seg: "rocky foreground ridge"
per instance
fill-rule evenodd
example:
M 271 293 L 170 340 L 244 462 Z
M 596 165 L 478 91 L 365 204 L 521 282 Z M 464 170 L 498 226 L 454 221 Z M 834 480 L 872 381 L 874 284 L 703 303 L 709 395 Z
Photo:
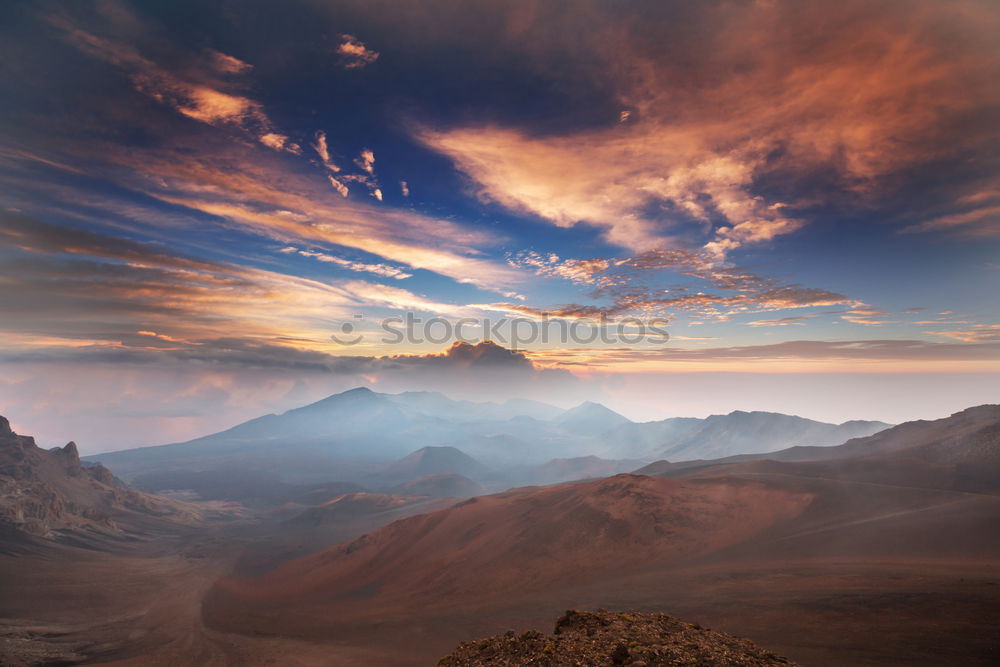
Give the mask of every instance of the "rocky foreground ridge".
M 453 653 L 439 660 L 439 667 L 496 667 L 500 666 L 577 667 L 597 667 L 625 665 L 636 667 L 670 666 L 733 667 L 794 666 L 792 662 L 757 646 L 750 641 L 683 622 L 664 613 L 626 613 L 592 612 L 569 610 L 557 621 L 553 634 L 548 635 L 533 631 L 517 634 L 511 631 L 504 634 L 462 643 Z
M 171 501 L 134 490 L 122 484 L 103 465 L 82 465 L 75 443 L 47 450 L 38 447 L 32 437 L 14 434 L 7 419 L 0 415 L 0 527 L 49 539 L 76 532 L 115 534 L 122 531 L 121 521 L 142 517 L 157 517 L 168 516 L 173 520 L 194 519 L 191 510 Z

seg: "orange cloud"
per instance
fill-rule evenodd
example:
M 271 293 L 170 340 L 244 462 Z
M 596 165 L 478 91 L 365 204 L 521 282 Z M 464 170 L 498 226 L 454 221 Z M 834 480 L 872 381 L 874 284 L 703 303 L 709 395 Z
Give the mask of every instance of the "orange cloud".
M 0 321 L 0 339 L 9 350 L 38 346 L 32 339 L 49 341 L 48 347 L 79 347 L 82 340 L 95 347 L 162 347 L 174 344 L 199 345 L 198 341 L 232 339 L 309 350 L 337 350 L 337 346 L 329 337 L 333 321 L 352 318 L 359 308 L 409 309 L 448 314 L 469 314 L 463 307 L 437 302 L 402 289 L 358 280 L 331 283 L 227 263 L 201 261 L 178 256 L 132 241 L 49 224 L 8 213 L 0 217 L 0 239 L 24 255 L 10 255 L 1 262 L 5 283 L 0 295 L 0 308 L 20 315 Z M 305 251 L 320 260 L 343 264 L 346 268 L 400 277 L 395 267 L 359 263 Z
M 855 324 L 859 324 L 871 326 L 878 326 L 892 322 L 879 318 L 887 314 L 883 311 L 880 311 L 872 308 L 864 307 L 857 307 L 850 310 L 845 314 L 841 315 L 842 320 Z
M 134 47 L 102 38 L 79 28 L 65 18 L 53 17 L 49 22 L 64 31 L 67 41 L 93 57 L 118 66 L 128 73 L 136 90 L 194 120 L 213 126 L 227 125 L 239 128 L 273 150 L 301 153 L 300 147 L 275 130 L 273 124 L 259 103 L 232 90 L 233 84 L 226 79 L 210 77 L 207 73 L 215 71 L 223 75 L 241 74 L 249 70 L 250 66 L 231 56 L 215 51 L 209 51 L 208 66 L 200 69 L 202 80 L 196 80 L 168 70 L 145 57 Z
M 367 252 L 406 266 L 435 272 L 450 278 L 497 291 L 508 291 L 523 281 L 523 275 L 511 267 L 482 257 L 479 247 L 497 244 L 500 238 L 491 233 L 470 229 L 452 221 L 428 217 L 410 210 L 379 207 L 372 203 L 347 199 L 347 186 L 327 172 L 324 178 L 303 174 L 283 155 L 264 153 L 249 146 L 198 135 L 190 138 L 176 136 L 170 147 L 138 153 L 91 146 L 78 147 L 92 157 L 96 152 L 113 165 L 127 169 L 116 173 L 119 184 L 191 211 L 218 217 L 226 223 L 285 244 L 299 243 L 316 246 L 334 244 Z M 327 180 L 342 197 L 332 198 L 322 181 Z
M 934 331 L 924 332 L 930 335 L 940 336 L 968 343 L 983 343 L 1000 341 L 1000 325 L 974 325 L 970 328 L 958 330 L 940 331 Z
M 960 213 L 937 217 L 907 228 L 902 231 L 909 233 L 935 231 L 949 231 L 976 236 L 993 236 L 1000 235 L 1000 205 L 990 205 Z
M 327 140 L 327 136 L 324 131 L 320 130 L 315 133 L 315 142 L 311 145 L 321 160 L 324 166 L 332 172 L 337 173 L 341 171 L 340 167 L 332 162 Z
M 538 364 L 554 367 L 586 368 L 592 371 L 651 373 L 660 372 L 702 372 L 706 371 L 788 373 L 812 372 L 855 373 L 928 372 L 995 372 L 1000 370 L 1000 345 L 996 342 L 970 343 L 936 343 L 923 341 L 887 339 L 833 341 L 799 340 L 771 344 L 707 348 L 662 347 L 654 349 L 624 348 L 542 349 L 531 351 L 528 356 Z
M 997 14 L 978 2 L 870 5 L 862 3 L 757 3 L 699 6 L 688 33 L 670 41 L 656 31 L 668 28 L 657 23 L 626 25 L 614 21 L 591 37 L 591 45 L 606 66 L 592 75 L 612 81 L 629 114 L 609 117 L 606 125 L 557 135 L 494 125 L 416 129 L 416 135 L 429 147 L 446 155 L 473 181 L 481 196 L 566 228 L 583 222 L 601 228 L 609 241 L 635 251 L 674 246 L 678 235 L 692 239 L 717 258 L 742 245 L 765 242 L 794 232 L 805 223 L 792 208 L 806 201 L 779 194 L 764 196 L 755 191 L 760 178 L 768 175 L 787 181 L 814 175 L 864 197 L 894 173 L 978 145 L 978 134 L 950 132 L 967 115 L 1000 104 L 1000 90 L 992 83 L 1000 73 L 1000 52 L 986 47 L 999 28 Z
M 379 53 L 369 48 L 354 36 L 346 34 L 340 36 L 342 40 L 336 50 L 341 57 L 341 61 L 344 67 L 348 69 L 360 69 L 376 61 L 379 57 Z
M 794 316 L 768 320 L 761 320 L 750 322 L 748 324 L 755 327 L 764 326 L 777 326 L 800 325 L 812 318 L 808 316 Z
M 313 258 L 322 262 L 331 263 L 354 271 L 363 272 L 367 272 L 387 277 L 398 279 L 404 279 L 412 277 L 412 274 L 408 274 L 397 267 L 383 264 L 375 264 L 351 261 L 325 253 L 313 251 L 302 250 L 298 250 L 294 248 L 287 248 L 282 251 L 292 251 L 302 256 Z

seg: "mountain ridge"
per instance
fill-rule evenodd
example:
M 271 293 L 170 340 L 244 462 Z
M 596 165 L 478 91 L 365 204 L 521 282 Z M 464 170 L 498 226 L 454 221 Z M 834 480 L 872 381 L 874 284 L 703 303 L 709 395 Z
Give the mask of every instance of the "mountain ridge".
M 437 392 L 380 393 L 361 386 L 282 413 L 264 415 L 222 431 L 185 442 L 93 455 L 85 459 L 105 463 L 126 480 L 152 471 L 218 468 L 222 471 L 237 461 L 275 472 L 297 483 L 331 479 L 331 475 L 344 474 L 344 461 L 391 461 L 411 453 L 407 443 L 455 447 L 495 468 L 510 468 L 543 464 L 551 460 L 590 456 L 611 460 L 652 461 L 664 457 L 693 459 L 778 450 L 794 444 L 835 445 L 857 435 L 866 435 L 889 425 L 878 422 L 850 421 L 837 425 L 777 413 L 736 411 L 703 419 L 679 418 L 637 423 L 599 403 L 587 402 L 565 410 L 534 401 L 519 400 L 502 403 L 477 403 L 453 400 Z

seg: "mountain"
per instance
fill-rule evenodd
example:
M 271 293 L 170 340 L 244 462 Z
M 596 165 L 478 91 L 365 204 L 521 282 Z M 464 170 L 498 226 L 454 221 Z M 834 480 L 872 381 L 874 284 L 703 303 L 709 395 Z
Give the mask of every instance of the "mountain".
M 426 415 L 443 418 L 454 421 L 503 421 L 519 417 L 529 417 L 537 419 L 552 419 L 564 411 L 556 407 L 541 402 L 524 399 L 512 399 L 502 402 L 475 402 L 464 400 L 453 400 L 438 392 L 412 391 L 387 396 L 392 402 Z
M 797 461 L 744 457 L 669 466 L 663 476 L 621 475 L 594 481 L 517 489 L 463 501 L 445 509 L 409 517 L 322 552 L 287 562 L 263 576 L 223 578 L 204 600 L 204 619 L 214 630 L 304 638 L 353 635 L 373 644 L 390 640 L 425 657 L 460 631 L 470 638 L 540 622 L 554 610 L 572 605 L 656 611 L 668 604 L 670 612 L 742 636 L 749 636 L 805 664 L 987 665 L 995 663 L 996 632 L 992 612 L 1000 602 L 994 565 L 1000 558 L 1000 485 L 988 485 L 996 465 L 1000 416 L 997 406 L 982 406 L 933 422 L 915 422 L 832 448 L 796 448 L 776 455 L 831 458 Z M 521 641 L 515 632 L 474 646 L 503 660 L 511 652 L 538 650 L 534 634 Z M 539 647 L 554 665 L 556 643 Z M 460 649 L 453 658 L 474 661 L 472 650 Z M 624 643 L 629 650 L 643 643 L 638 637 Z
M 639 474 L 683 476 L 693 474 L 708 474 L 723 468 L 733 470 L 769 468 L 804 475 L 832 477 L 838 479 L 909 485 L 919 487 L 964 490 L 1000 490 L 1000 405 L 984 405 L 967 409 L 942 419 L 913 421 L 883 430 L 871 436 L 852 439 L 839 446 L 797 446 L 769 453 L 726 457 L 720 459 L 673 463 L 659 460 L 635 471 Z
M 869 435 L 891 426 L 882 422 L 851 421 L 836 425 L 778 413 L 734 411 L 726 415 L 711 415 L 691 431 L 681 436 L 677 441 L 668 443 L 659 451 L 659 455 L 670 460 L 709 459 L 747 453 L 763 453 L 775 451 L 795 445 L 818 446 L 830 446 L 840 444 L 851 438 Z
M 502 403 L 478 403 L 451 399 L 437 392 L 378 393 L 365 388 L 356 388 L 287 412 L 262 416 L 221 432 L 186 442 L 96 455 L 88 459 L 106 465 L 125 480 L 149 484 L 151 488 L 177 488 L 189 473 L 232 478 L 226 485 L 232 498 L 253 500 L 265 494 L 250 481 L 255 475 L 275 478 L 265 485 L 302 485 L 337 482 L 384 490 L 415 477 L 452 471 L 481 482 L 484 472 L 465 468 L 425 469 L 383 480 L 376 479 L 386 468 L 385 464 L 411 453 L 415 443 L 426 447 L 455 447 L 495 470 L 508 485 L 534 483 L 534 478 L 512 476 L 551 460 L 593 456 L 611 460 L 637 460 L 636 465 L 659 458 L 675 460 L 715 458 L 737 454 L 769 452 L 795 445 L 837 445 L 853 437 L 868 435 L 889 426 L 879 422 L 851 422 L 835 425 L 774 413 L 738 412 L 701 419 L 677 418 L 638 424 L 598 403 L 588 402 L 566 411 L 534 401 L 519 400 Z M 233 488 L 239 475 L 246 479 L 245 488 Z
M 529 463 L 541 464 L 544 459 L 538 460 L 550 449 L 546 443 L 540 443 L 537 434 L 544 432 L 545 423 L 529 418 L 521 418 L 525 421 L 529 421 L 527 432 L 519 436 L 503 433 L 488 435 L 467 436 L 454 443 L 461 449 L 485 464 L 496 469 L 523 466 Z
M 570 610 L 557 620 L 553 634 L 545 635 L 536 631 L 528 631 L 518 635 L 513 632 L 461 643 L 451 654 L 438 661 L 439 667 L 486 667 L 498 665 L 712 665 L 716 667 L 795 667 L 795 663 L 760 648 L 745 639 L 713 631 L 681 621 L 666 614 L 636 613 L 585 612 Z
M 0 617 L 17 620 L 0 629 L 0 663 L 16 643 L 15 663 L 140 661 L 144 664 L 256 664 L 289 662 L 400 665 L 434 664 L 441 655 L 463 660 L 518 660 L 528 652 L 535 664 L 560 664 L 594 657 L 598 664 L 662 664 L 669 659 L 724 660 L 704 651 L 717 646 L 738 662 L 754 650 L 746 640 L 736 645 L 691 626 L 657 628 L 651 615 L 663 611 L 736 637 L 746 637 L 805 665 L 993 665 L 1000 642 L 994 616 L 1000 602 L 995 563 L 1000 562 L 1000 489 L 994 478 L 1000 410 L 983 405 L 934 422 L 914 422 L 831 448 L 809 447 L 710 461 L 665 464 L 661 476 L 628 475 L 508 491 L 462 501 L 400 494 L 338 494 L 339 484 L 310 486 L 287 510 L 257 522 L 194 523 L 158 537 L 130 529 L 130 520 L 160 523 L 171 518 L 114 509 L 115 551 L 73 546 L 95 544 L 92 529 L 55 531 L 59 542 L 37 538 L 5 525 L 0 533 Z M 601 613 L 576 620 L 551 636 L 524 632 L 544 626 L 568 608 L 628 610 L 625 616 Z M 427 442 L 406 440 L 406 451 L 389 461 L 332 461 L 335 469 L 374 475 Z M 556 424 L 525 417 L 541 425 L 536 443 L 598 443 L 602 436 L 569 436 Z M 65 448 L 40 452 L 56 481 L 79 472 Z M 607 459 L 571 456 L 550 466 L 558 472 L 610 465 Z M 484 436 L 482 442 L 511 443 L 509 439 Z
M 564 412 L 556 417 L 553 422 L 566 431 L 578 434 L 595 434 L 604 433 L 612 429 L 633 422 L 622 415 L 598 403 L 588 401 Z
M 980 405 L 934 421 L 921 420 L 905 423 L 882 431 L 874 435 L 853 439 L 839 446 L 826 448 L 812 447 L 797 447 L 778 453 L 779 460 L 824 460 L 840 458 L 903 455 L 910 457 L 918 457 L 929 462 L 961 463 L 966 461 L 992 469 L 1000 465 L 1000 436 L 998 432 L 1000 417 L 1000 405 Z
M 424 447 L 389 465 L 380 474 L 378 479 L 408 481 L 427 476 L 449 473 L 462 475 L 473 478 L 481 478 L 489 473 L 488 469 L 476 460 L 455 447 L 445 446 L 429 446 Z
M 98 465 L 82 466 L 75 443 L 71 442 L 64 447 L 47 450 L 38 447 L 32 437 L 19 435 L 12 431 L 7 419 L 0 415 L 0 524 L 17 532 L 55 540 L 91 541 L 102 537 L 115 538 L 160 518 L 178 522 L 194 522 L 198 517 L 198 511 L 185 504 L 142 493 L 119 484 L 108 469 Z
M 271 414 L 256 418 L 223 431 L 186 442 L 119 451 L 88 457 L 109 466 L 126 479 L 146 472 L 162 472 L 166 469 L 190 470 L 225 469 L 233 465 L 282 472 L 287 481 L 329 480 L 338 470 L 330 461 L 340 456 L 358 459 L 379 458 L 387 452 L 402 454 L 396 446 L 386 440 L 387 434 L 402 434 L 413 425 L 413 417 L 385 396 L 364 388 L 357 388 L 278 415 Z
M 681 417 L 649 422 L 622 424 L 601 435 L 613 448 L 615 457 L 638 459 L 655 456 L 674 443 L 684 441 L 704 425 L 705 420 L 696 418 L 686 418 Z
M 518 417 L 528 417 L 539 420 L 550 420 L 555 418 L 564 411 L 559 408 L 542 402 L 525 399 L 509 399 L 502 403 L 508 419 L 512 419 Z
M 451 473 L 442 473 L 424 476 L 404 483 L 394 488 L 394 493 L 416 496 L 424 496 L 436 498 L 467 498 L 485 494 L 486 490 L 483 486 L 459 474 Z
M 370 471 L 357 464 L 365 461 L 374 462 L 389 460 L 407 454 L 408 442 L 423 442 L 433 446 L 444 446 L 484 434 L 509 432 L 532 433 L 533 415 L 548 415 L 563 412 L 557 408 L 532 401 L 508 401 L 504 403 L 476 403 L 452 400 L 436 392 L 407 392 L 395 395 L 377 393 L 366 388 L 356 388 L 278 415 L 265 415 L 220 432 L 185 442 L 105 453 L 87 458 L 105 464 L 128 480 L 140 475 L 172 471 L 209 470 L 225 471 L 233 466 L 260 470 L 279 475 L 282 481 L 298 483 L 335 480 L 352 481 L 362 478 Z

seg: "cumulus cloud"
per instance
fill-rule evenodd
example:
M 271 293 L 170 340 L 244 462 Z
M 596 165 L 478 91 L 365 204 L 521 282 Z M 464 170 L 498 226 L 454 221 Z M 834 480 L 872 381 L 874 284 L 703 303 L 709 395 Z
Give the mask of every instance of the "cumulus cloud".
M 564 369 L 542 368 L 522 352 L 510 350 L 491 341 L 485 340 L 475 343 L 457 341 L 442 352 L 423 355 L 399 355 L 379 358 L 378 385 L 400 389 L 406 388 L 431 389 L 475 400 L 507 399 L 513 397 L 523 397 L 550 401 L 554 395 L 570 400 L 584 390 L 581 381 Z
M 433 353 L 425 355 L 401 355 L 386 357 L 387 361 L 401 364 L 422 366 L 436 366 L 445 365 L 464 369 L 473 368 L 488 368 L 504 366 L 521 369 L 534 369 L 534 364 L 521 352 L 508 349 L 489 340 L 485 340 L 474 344 L 466 341 L 457 341 L 441 353 Z
M 366 173 L 370 174 L 374 174 L 374 169 L 375 157 L 373 152 L 369 149 L 363 149 L 355 160 L 355 164 Z

